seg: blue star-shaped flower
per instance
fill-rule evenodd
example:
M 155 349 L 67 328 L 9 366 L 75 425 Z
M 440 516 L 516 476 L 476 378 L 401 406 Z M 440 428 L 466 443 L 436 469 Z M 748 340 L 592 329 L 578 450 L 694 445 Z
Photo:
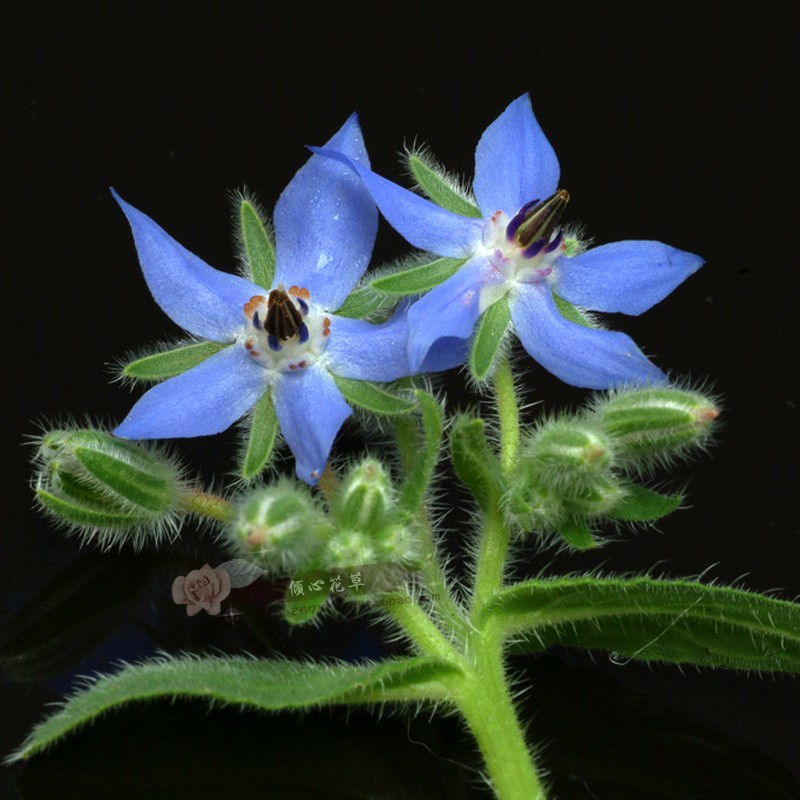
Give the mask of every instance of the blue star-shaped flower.
M 666 382 L 663 372 L 650 362 L 626 334 L 575 324 L 559 313 L 554 294 L 577 306 L 595 311 L 639 314 L 661 300 L 703 263 L 702 258 L 655 241 L 621 241 L 568 257 L 559 219 L 569 196 L 559 185 L 559 160 L 533 115 L 528 94 L 513 101 L 483 134 L 476 149 L 473 191 L 482 218 L 478 219 L 451 212 L 375 174 L 367 167 L 332 149 L 311 149 L 347 164 L 361 177 L 388 222 L 414 246 L 439 255 L 466 259 L 458 272 L 423 296 L 409 311 L 409 357 L 412 368 L 418 368 L 435 342 L 445 337 L 469 338 L 481 313 L 498 300 L 506 297 L 517 335 L 530 355 L 552 373 L 571 385 L 602 390 L 616 385 Z
M 274 209 L 276 263 L 274 285 L 267 290 L 242 277 L 217 271 L 180 245 L 148 217 L 113 193 L 130 223 L 144 276 L 157 303 L 175 322 L 196 337 L 231 345 L 184 373 L 156 385 L 140 399 L 114 433 L 124 438 L 147 439 L 192 437 L 220 433 L 244 415 L 265 392 L 270 392 L 280 428 L 295 458 L 298 477 L 312 484 L 320 478 L 336 435 L 351 410 L 332 377 L 385 382 L 409 375 L 407 352 L 407 315 L 403 309 L 382 325 L 334 315 L 368 266 L 377 230 L 377 209 L 360 180 L 341 164 L 313 155 L 286 187 Z M 367 169 L 369 164 L 358 122 L 354 114 L 326 144 Z M 432 370 L 453 366 L 458 362 L 446 353 L 424 364 Z

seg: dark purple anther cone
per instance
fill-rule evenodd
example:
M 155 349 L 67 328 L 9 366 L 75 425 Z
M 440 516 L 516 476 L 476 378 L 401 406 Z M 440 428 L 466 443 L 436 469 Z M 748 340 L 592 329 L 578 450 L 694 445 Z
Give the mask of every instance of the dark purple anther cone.
M 569 200 L 569 194 L 565 189 L 560 189 L 535 208 L 529 209 L 525 219 L 518 224 L 515 238 L 522 247 L 526 247 L 539 240 L 548 239 L 554 230 L 558 227 L 565 208 Z
M 520 226 L 526 219 L 530 211 L 536 207 L 540 202 L 538 198 L 524 204 L 511 219 L 506 229 L 508 241 L 513 241 L 517 231 Z

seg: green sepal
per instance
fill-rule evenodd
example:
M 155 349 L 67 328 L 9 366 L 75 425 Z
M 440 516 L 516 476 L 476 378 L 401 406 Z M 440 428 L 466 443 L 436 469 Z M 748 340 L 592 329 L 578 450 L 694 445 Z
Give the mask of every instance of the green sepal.
M 622 486 L 625 493 L 623 499 L 608 512 L 605 516 L 615 520 L 636 522 L 657 520 L 671 513 L 678 508 L 683 500 L 683 496 L 679 494 L 673 495 L 667 495 L 633 484 Z
M 800 672 L 800 605 L 731 587 L 711 586 L 688 580 L 674 580 L 577 577 L 525 582 L 500 591 L 485 609 L 483 621 L 507 636 L 526 636 L 516 649 L 529 652 L 542 650 L 554 644 L 609 651 L 615 660 L 659 661 L 746 670 Z
M 592 536 L 591 530 L 585 522 L 577 520 L 569 520 L 557 525 L 558 532 L 571 547 L 577 550 L 586 550 L 594 548 L 597 545 Z
M 307 597 L 295 597 L 291 595 L 287 586 L 284 605 L 284 618 L 290 625 L 300 625 L 305 624 L 313 620 L 317 615 L 330 597 L 330 593 L 327 591 L 311 594 Z
M 226 343 L 205 341 L 194 343 L 188 343 L 172 349 L 156 353 L 133 360 L 123 367 L 121 374 L 125 377 L 136 381 L 151 382 L 164 380 L 184 373 L 230 345 Z
M 257 402 L 252 411 L 249 419 L 250 425 L 246 445 L 243 452 L 240 474 L 246 480 L 251 480 L 261 475 L 270 459 L 278 433 L 278 421 L 272 400 L 270 392 L 265 392 Z
M 172 508 L 176 501 L 177 495 L 173 471 L 128 442 L 115 440 L 115 452 L 107 453 L 94 448 L 104 446 L 107 434 L 88 432 L 72 436 L 72 452 L 76 460 L 85 468 L 92 478 L 115 493 L 123 501 L 150 512 L 164 512 Z M 85 439 L 88 446 L 80 446 L 81 437 Z M 125 456 L 131 461 L 123 461 Z
M 334 374 L 333 377 L 337 387 L 348 402 L 376 414 L 385 415 L 405 414 L 413 410 L 417 405 L 416 401 L 398 396 L 370 382 L 343 378 Z
M 456 273 L 467 260 L 460 258 L 442 257 L 428 263 L 419 265 L 377 278 L 370 282 L 370 286 L 373 290 L 386 294 L 405 296 L 422 294 L 436 287 Z
M 450 438 L 451 457 L 455 471 L 462 482 L 471 490 L 476 501 L 485 510 L 496 507 L 498 500 L 505 492 L 502 476 L 502 469 L 496 456 L 486 440 L 484 420 L 477 418 L 473 418 L 465 415 L 458 418 L 453 425 Z
M 37 499 L 43 508 L 59 520 L 73 526 L 88 527 L 95 527 L 107 530 L 122 529 L 127 529 L 147 523 L 152 518 L 141 514 L 130 508 L 124 510 L 110 504 L 105 504 L 98 500 L 81 502 L 70 496 L 58 494 L 39 486 L 35 491 Z
M 248 200 L 243 200 L 240 206 L 240 219 L 242 242 L 245 255 L 253 282 L 259 286 L 269 289 L 274 281 L 276 266 L 276 259 L 275 250 L 269 234 L 256 209 Z
M 446 174 L 432 165 L 429 159 L 422 157 L 417 153 L 408 154 L 407 161 L 410 170 L 416 182 L 425 195 L 438 205 L 447 210 L 460 215 L 478 219 L 483 216 L 477 206 L 452 187 L 455 181 L 447 179 Z
M 416 390 L 415 394 L 421 411 L 423 440 L 410 465 L 400 495 L 400 505 L 413 515 L 419 509 L 427 493 L 439 457 L 444 420 L 442 406 L 433 396 L 422 390 Z
M 568 301 L 553 292 L 552 297 L 559 312 L 564 318 L 573 323 L 583 327 L 592 328 L 598 328 L 588 316 L 577 307 Z
M 220 657 L 203 657 L 183 656 L 178 658 L 163 658 L 125 667 L 117 673 L 97 678 L 93 684 L 70 697 L 60 709 L 35 727 L 28 739 L 8 760 L 13 762 L 27 759 L 51 746 L 78 728 L 111 710 L 137 702 L 151 701 L 155 699 L 196 698 L 204 702 L 271 711 L 314 708 L 336 705 L 360 705 L 384 702 L 414 702 L 443 699 L 445 694 L 441 681 L 460 675 L 458 668 L 448 662 L 428 657 L 392 659 L 375 664 L 361 665 L 262 660 L 242 656 Z
M 477 381 L 484 381 L 490 373 L 497 354 L 501 347 L 507 330 L 511 321 L 511 314 L 507 295 L 494 302 L 482 315 L 478 324 L 476 333 L 472 343 L 469 358 L 469 367 L 472 377 Z
M 342 305 L 336 312 L 337 316 L 360 319 L 364 319 L 387 308 L 393 302 L 383 294 L 377 292 L 370 286 L 362 286 L 351 292 Z

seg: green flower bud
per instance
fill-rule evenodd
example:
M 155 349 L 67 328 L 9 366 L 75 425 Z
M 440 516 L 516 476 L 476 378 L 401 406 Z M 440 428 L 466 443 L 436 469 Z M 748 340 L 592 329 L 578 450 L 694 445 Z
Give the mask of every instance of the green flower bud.
M 345 529 L 336 531 L 329 541 L 322 556 L 324 567 L 333 570 L 377 563 L 379 560 L 375 544 L 371 539 L 370 535 L 359 530 L 349 530 Z
M 608 474 L 613 461 L 610 442 L 603 432 L 593 425 L 579 420 L 551 420 L 539 427 L 523 448 L 521 460 L 523 466 L 535 483 L 550 493 L 563 497 L 583 494 Z
M 614 473 L 615 456 L 608 437 L 596 425 L 581 418 L 544 421 L 523 443 L 516 473 L 508 479 L 509 489 L 506 495 L 506 510 L 512 520 L 524 530 L 553 531 L 563 532 L 566 526 L 585 528 L 588 522 L 608 514 L 620 501 L 624 494 L 623 486 Z
M 619 458 L 636 466 L 647 466 L 659 460 L 667 460 L 692 448 L 701 448 L 707 443 L 720 412 L 713 400 L 698 392 L 667 388 L 655 388 L 620 392 L 600 399 L 594 409 L 600 426 L 613 443 L 614 449 Z
M 89 429 L 61 429 L 48 432 L 41 438 L 34 460 L 38 467 L 35 480 L 36 500 L 46 512 L 71 528 L 86 531 L 106 545 L 125 541 L 124 532 L 150 528 L 152 536 L 157 539 L 166 531 L 174 531 L 181 515 L 180 502 L 186 488 L 181 469 L 170 457 L 153 447 L 142 447 L 99 430 Z M 136 546 L 142 540 L 134 540 Z
M 326 516 L 305 486 L 285 478 L 274 485 L 251 490 L 240 498 L 235 516 L 227 530 L 228 538 L 237 553 L 259 564 L 269 571 L 284 574 L 319 568 L 319 555 L 331 534 L 331 526 Z
M 342 527 L 376 534 L 392 516 L 395 508 L 394 490 L 390 478 L 382 464 L 374 459 L 366 459 L 352 468 L 337 491 L 334 506 L 334 513 L 338 524 Z

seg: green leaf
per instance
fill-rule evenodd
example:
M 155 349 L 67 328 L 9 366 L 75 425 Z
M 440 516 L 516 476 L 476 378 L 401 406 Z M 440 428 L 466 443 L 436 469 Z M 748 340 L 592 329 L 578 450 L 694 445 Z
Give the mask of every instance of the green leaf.
M 160 381 L 183 373 L 230 345 L 229 344 L 207 341 L 182 345 L 176 348 L 146 356 L 130 362 L 122 369 L 122 376 L 140 381 Z
M 526 582 L 501 591 L 484 610 L 484 621 L 509 635 L 525 633 L 525 641 L 519 649 L 536 652 L 554 644 L 610 651 L 615 660 L 659 661 L 746 670 L 800 672 L 800 605 L 729 587 L 711 586 L 688 580 L 674 580 L 576 577 Z
M 304 709 L 336 704 L 369 704 L 384 701 L 408 701 L 443 697 L 444 693 L 440 682 L 459 674 L 459 669 L 446 662 L 426 657 L 399 659 L 365 665 L 307 663 L 259 660 L 243 657 L 200 658 L 185 656 L 178 658 L 164 658 L 126 667 L 116 674 L 99 677 L 89 688 L 74 695 L 57 712 L 35 727 L 28 739 L 8 760 L 15 761 L 26 759 L 50 746 L 79 727 L 109 711 L 131 703 L 161 698 L 200 698 L 206 702 L 275 711 L 283 709 Z
M 560 534 L 572 548 L 579 550 L 587 550 L 595 547 L 596 545 L 589 528 L 585 522 L 572 520 L 557 525 Z
M 363 286 L 352 291 L 342 305 L 336 312 L 337 316 L 352 318 L 363 319 L 385 308 L 393 302 L 383 294 L 377 292 L 370 286 Z
M 625 496 L 606 516 L 610 518 L 625 521 L 648 521 L 660 519 L 677 509 L 683 500 L 683 495 L 665 495 L 638 485 L 631 484 L 624 486 Z
M 425 497 L 432 478 L 435 467 L 438 462 L 443 428 L 443 411 L 441 405 L 433 396 L 422 390 L 416 390 L 415 394 L 419 403 L 422 419 L 423 440 L 408 470 L 400 495 L 400 504 L 413 515 L 419 509 Z
M 467 259 L 443 257 L 431 262 L 416 266 L 374 279 L 369 285 L 372 289 L 382 293 L 402 296 L 422 294 L 439 285 L 457 272 Z
M 456 181 L 448 177 L 444 171 L 435 167 L 430 160 L 416 153 L 409 155 L 407 160 L 409 168 L 420 189 L 435 203 L 443 208 L 457 214 L 473 218 L 481 218 L 481 213 L 478 207 L 453 187 Z
M 278 429 L 278 421 L 272 400 L 270 392 L 265 392 L 255 405 L 250 418 L 250 428 L 246 445 L 242 459 L 241 474 L 244 479 L 249 480 L 260 476 L 269 460 L 276 440 Z
M 563 317 L 569 321 L 580 326 L 590 328 L 598 328 L 587 315 L 571 303 L 553 292 L 552 296 L 558 310 Z
M 479 418 L 472 418 L 465 415 L 457 419 L 453 426 L 450 439 L 451 455 L 456 473 L 461 480 L 472 492 L 479 505 L 485 510 L 496 507 L 498 499 L 504 494 L 501 468 L 497 458 L 486 440 L 484 421 Z
M 338 388 L 347 401 L 354 405 L 361 407 L 377 414 L 386 415 L 404 414 L 414 409 L 417 405 L 416 401 L 400 397 L 370 382 L 348 379 L 333 374 L 334 380 Z
M 256 209 L 249 201 L 243 200 L 240 207 L 240 221 L 243 246 L 253 281 L 259 286 L 269 289 L 272 285 L 274 278 L 276 266 L 276 259 L 274 247 L 269 234 Z
M 504 296 L 495 302 L 484 312 L 479 321 L 477 331 L 472 343 L 469 359 L 469 368 L 474 379 L 478 381 L 485 380 L 491 369 L 497 354 L 501 346 L 511 320 L 508 297 Z

